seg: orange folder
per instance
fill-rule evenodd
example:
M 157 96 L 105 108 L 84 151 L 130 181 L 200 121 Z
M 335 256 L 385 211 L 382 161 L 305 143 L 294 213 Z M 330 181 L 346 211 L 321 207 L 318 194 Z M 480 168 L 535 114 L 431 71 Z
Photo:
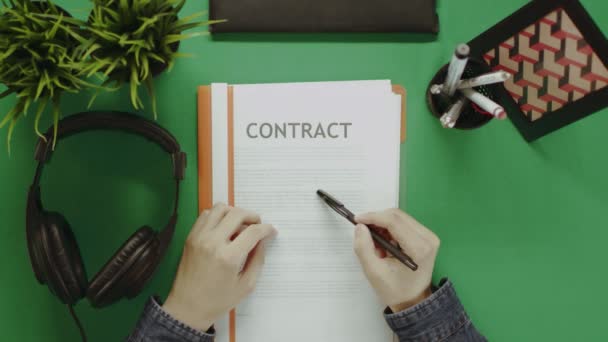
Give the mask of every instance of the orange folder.
M 197 91 L 198 135 L 198 181 L 199 213 L 205 210 L 213 207 L 214 202 L 212 194 L 213 183 L 212 174 L 212 114 L 211 107 L 212 101 L 211 86 L 199 86 Z M 228 195 L 228 205 L 234 206 L 234 146 L 233 131 L 234 109 L 233 103 L 234 95 L 233 86 L 228 86 Z M 406 91 L 404 87 L 400 85 L 393 85 L 392 89 L 395 94 L 401 95 L 403 99 L 401 109 L 401 143 L 404 143 L 406 139 Z M 229 315 L 229 342 L 236 342 L 236 313 L 233 309 Z

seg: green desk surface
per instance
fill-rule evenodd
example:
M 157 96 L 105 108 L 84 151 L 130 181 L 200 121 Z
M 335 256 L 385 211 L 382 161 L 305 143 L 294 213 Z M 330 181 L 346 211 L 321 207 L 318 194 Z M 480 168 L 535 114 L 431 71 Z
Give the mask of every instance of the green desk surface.
M 77 306 L 91 341 L 116 341 L 129 334 L 149 294 L 167 295 L 186 236 L 197 214 L 196 121 L 195 86 L 212 82 L 240 83 L 375 79 L 389 79 L 408 88 L 408 141 L 402 150 L 403 159 L 401 202 L 407 204 L 407 210 L 439 235 L 442 240 L 435 277 L 450 276 L 474 322 L 493 341 L 607 341 L 606 314 L 608 299 L 602 287 L 608 282 L 605 248 L 608 238 L 608 154 L 605 150 L 608 109 L 528 145 L 509 121 L 492 123 L 477 132 L 445 131 L 429 113 L 424 100 L 425 85 L 438 67 L 446 61 L 456 44 L 470 39 L 522 6 L 526 1 L 439 0 L 441 32 L 437 40 L 429 42 L 412 35 L 282 35 L 270 37 L 241 35 L 215 41 L 210 36 L 184 41 L 182 51 L 196 56 L 180 60 L 172 71 L 156 79 L 160 122 L 176 135 L 191 159 L 181 197 L 181 215 L 175 240 L 152 283 L 140 297 L 97 311 L 84 301 Z M 63 211 L 75 230 L 91 276 L 135 229 L 146 223 L 158 228 L 165 223 L 171 203 L 170 163 L 162 151 L 135 137 L 111 133 L 90 133 L 62 143 L 43 179 L 43 199 L 48 209 Z M 0 323 L 3 341 L 78 341 L 77 331 L 65 308 L 34 280 L 27 254 L 24 229 L 26 193 L 34 172 L 33 152 L 35 141 L 31 116 L 16 126 L 11 157 L 6 154 L 5 130 L 0 131 L 0 257 L 3 266 L 0 275 Z M 95 109 L 131 110 L 125 90 L 99 97 Z M 608 2 L 601 0 L 582 1 L 604 32 L 608 32 Z M 65 96 L 62 107 L 65 114 L 86 110 L 87 94 Z M 77 17 L 85 18 L 91 6 L 87 1 L 58 1 Z M 186 14 L 207 9 L 206 0 L 189 0 L 184 10 Z M 14 99 L 4 99 L 0 104 L 0 113 L 7 112 Z

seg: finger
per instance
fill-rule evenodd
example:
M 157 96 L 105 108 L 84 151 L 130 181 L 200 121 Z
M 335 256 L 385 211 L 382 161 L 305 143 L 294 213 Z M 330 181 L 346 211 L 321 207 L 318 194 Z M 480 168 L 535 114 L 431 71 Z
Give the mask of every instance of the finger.
M 223 203 L 216 203 L 210 211 L 207 218 L 206 222 L 204 224 L 203 230 L 211 230 L 218 226 L 218 225 L 231 210 L 231 207 Z
M 383 211 L 364 214 L 356 217 L 355 220 L 360 223 L 368 225 L 372 225 L 387 229 L 391 235 L 398 243 L 403 250 L 411 254 L 417 255 L 428 242 L 420 235 L 409 221 L 404 217 L 399 209 L 390 209 Z
M 381 259 L 376 253 L 376 248 L 369 230 L 364 224 L 357 225 L 355 230 L 354 245 L 354 249 L 357 256 L 366 274 L 378 268 Z
M 208 208 L 207 210 L 203 210 L 198 216 L 192 227 L 192 230 L 202 230 L 206 223 L 208 218 L 209 218 L 209 214 L 210 210 Z
M 376 212 L 371 212 L 359 215 L 356 215 L 355 220 L 358 224 L 359 223 L 366 225 L 373 225 L 389 230 L 392 228 L 403 224 L 404 219 L 398 214 L 399 210 L 397 209 L 387 209 L 387 210 Z
M 388 256 L 386 251 L 383 249 L 376 246 L 375 247 L 375 252 L 378 257 L 382 259 L 386 258 Z
M 250 253 L 253 248 L 262 240 L 266 238 L 273 237 L 277 234 L 276 230 L 272 225 L 266 224 L 257 224 L 249 226 L 240 233 L 233 242 L 229 245 L 232 252 L 238 255 L 243 258 Z
M 223 219 L 218 226 L 218 231 L 226 241 L 229 241 L 232 236 L 237 232 L 241 230 L 243 225 L 259 224 L 261 220 L 260 216 L 258 214 L 239 208 L 233 208 Z
M 437 235 L 410 215 L 404 212 L 401 213 L 404 217 L 417 232 L 430 243 L 433 245 L 439 245 L 439 239 Z
M 404 222 L 407 222 L 407 224 L 432 246 L 439 246 L 439 239 L 436 234 L 422 224 L 418 222 L 415 218 L 408 214 L 398 209 L 391 209 L 395 215 L 399 216 Z
M 209 210 L 203 210 L 205 211 L 201 212 L 194 224 L 189 234 L 188 233 L 188 238 L 198 238 L 202 231 L 209 214 Z
M 250 293 L 254 290 L 256 285 L 263 266 L 265 262 L 266 248 L 268 242 L 268 238 L 259 242 L 250 253 L 249 258 L 245 266 L 241 275 L 241 281 L 244 287 L 244 292 Z

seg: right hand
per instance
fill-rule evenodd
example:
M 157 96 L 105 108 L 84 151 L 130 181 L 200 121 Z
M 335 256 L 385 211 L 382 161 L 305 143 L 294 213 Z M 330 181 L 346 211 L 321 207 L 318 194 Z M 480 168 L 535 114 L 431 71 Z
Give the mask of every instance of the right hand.
M 400 312 L 421 302 L 431 295 L 431 281 L 435 260 L 440 243 L 439 238 L 431 231 L 410 216 L 398 209 L 391 209 L 381 212 L 375 212 L 357 216 L 355 220 L 359 223 L 356 228 L 354 247 L 367 278 L 383 302 L 394 312 Z M 413 271 L 391 256 L 376 249 L 367 224 L 386 229 L 403 250 L 407 254 L 419 265 L 418 271 Z
M 223 315 L 233 308 L 253 290 L 264 262 L 266 241 L 275 236 L 277 232 L 271 225 L 262 224 L 259 216 L 254 213 L 222 204 L 217 204 L 210 210 L 204 211 L 199 217 L 188 236 L 175 281 L 163 308 L 176 319 L 200 331 L 206 331 Z

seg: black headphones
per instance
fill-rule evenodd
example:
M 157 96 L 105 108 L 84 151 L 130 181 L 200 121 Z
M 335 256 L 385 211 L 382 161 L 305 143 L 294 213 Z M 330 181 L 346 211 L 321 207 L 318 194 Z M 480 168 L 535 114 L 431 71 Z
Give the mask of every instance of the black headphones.
M 72 115 L 60 121 L 58 125 L 57 140 L 82 132 L 94 130 L 117 130 L 141 136 L 157 144 L 171 155 L 176 183 L 175 197 L 173 214 L 162 231 L 156 232 L 148 226 L 144 226 L 136 231 L 118 250 L 92 279 L 89 284 L 77 241 L 68 222 L 59 212 L 47 212 L 42 205 L 39 184 L 43 168 L 52 155 L 53 127 L 45 133 L 46 140 L 41 138 L 38 142 L 35 155 L 38 164 L 33 182 L 30 188 L 27 203 L 26 224 L 27 242 L 32 268 L 39 283 L 47 285 L 51 292 L 65 304 L 72 305 L 82 298 L 86 296 L 94 307 L 105 307 L 125 297 L 131 299 L 138 295 L 153 275 L 166 251 L 174 234 L 177 218 L 179 191 L 179 185 L 184 176 L 186 165 L 186 155 L 182 152 L 176 139 L 166 130 L 153 122 L 133 114 L 117 112 L 86 112 Z

